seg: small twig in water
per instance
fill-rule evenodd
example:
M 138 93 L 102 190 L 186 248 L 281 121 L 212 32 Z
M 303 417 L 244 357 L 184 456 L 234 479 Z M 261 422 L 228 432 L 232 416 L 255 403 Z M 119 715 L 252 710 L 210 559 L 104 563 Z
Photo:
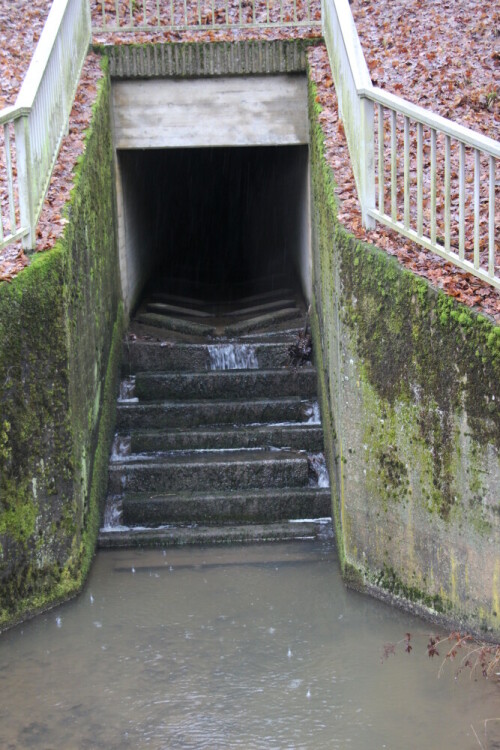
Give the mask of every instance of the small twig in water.
M 473 733 L 479 745 L 482 749 L 483 750 L 485 750 L 484 746 L 480 740 L 475 729 L 472 724 L 470 725 Z

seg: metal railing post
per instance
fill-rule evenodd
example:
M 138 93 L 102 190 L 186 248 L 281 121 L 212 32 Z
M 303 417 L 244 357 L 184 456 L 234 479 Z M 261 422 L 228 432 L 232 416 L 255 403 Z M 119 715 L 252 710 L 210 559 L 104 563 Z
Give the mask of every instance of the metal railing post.
M 361 133 L 360 156 L 360 179 L 361 183 L 360 198 L 363 226 L 367 228 L 375 228 L 375 220 L 367 214 L 368 211 L 375 208 L 375 177 L 374 162 L 375 158 L 374 153 L 374 103 L 370 100 L 366 98 L 361 98 L 360 102 L 361 112 Z
M 20 220 L 21 226 L 29 228 L 29 232 L 23 237 L 22 243 L 25 250 L 32 250 L 35 246 L 35 224 L 33 198 L 32 168 L 31 142 L 28 115 L 24 115 L 17 119 L 14 124 L 17 160 L 17 173 L 19 197 L 19 202 Z

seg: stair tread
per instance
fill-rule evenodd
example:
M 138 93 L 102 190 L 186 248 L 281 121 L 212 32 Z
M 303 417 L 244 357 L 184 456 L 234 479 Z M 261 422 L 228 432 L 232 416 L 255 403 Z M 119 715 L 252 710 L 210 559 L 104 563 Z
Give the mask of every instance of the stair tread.
M 224 543 L 273 541 L 291 539 L 309 538 L 324 534 L 331 537 L 331 522 L 327 522 L 313 521 L 294 522 L 290 521 L 265 524 L 242 524 L 222 527 L 191 524 L 192 525 L 167 525 L 157 528 L 137 528 L 126 529 L 119 527 L 117 531 L 100 530 L 98 543 L 101 548 L 116 546 L 165 546 L 179 544 Z
M 166 406 L 171 404 L 177 407 L 181 406 L 185 406 L 190 409 L 197 405 L 205 405 L 210 404 L 217 406 L 226 407 L 231 404 L 239 405 L 241 404 L 250 405 L 254 404 L 261 405 L 272 403 L 284 404 L 289 403 L 297 404 L 313 402 L 315 398 L 298 396 L 287 396 L 283 397 L 262 398 L 220 399 L 214 399 L 210 398 L 189 400 L 172 398 L 166 399 L 136 402 L 118 401 L 117 405 L 119 409 L 124 409 L 133 410 L 158 407 L 163 405 Z
M 260 330 L 269 326 L 274 326 L 278 323 L 293 320 L 302 320 L 305 314 L 296 306 L 291 308 L 284 308 L 272 313 L 263 314 L 248 318 L 225 326 L 225 333 L 228 335 L 236 335 L 246 333 L 260 328 Z
M 148 338 L 142 338 L 134 334 L 134 338 L 126 337 L 123 339 L 125 346 L 138 347 L 170 348 L 174 350 L 206 350 L 210 347 L 217 346 L 223 346 L 239 344 L 250 344 L 252 338 L 257 338 L 259 347 L 271 347 L 278 348 L 289 344 L 293 336 L 285 331 L 281 331 L 276 335 L 282 335 L 282 340 L 276 340 L 273 333 L 265 334 L 251 333 L 244 336 L 217 338 L 210 342 L 206 341 L 197 342 L 183 341 L 169 341 L 159 338 L 152 340 Z M 261 340 L 263 336 L 274 338 L 269 341 Z
M 145 454 L 140 454 L 135 462 L 132 456 L 123 461 L 113 461 L 110 465 L 110 469 L 121 469 L 125 466 L 137 467 L 151 465 L 157 466 L 166 465 L 192 465 L 246 463 L 256 463 L 307 460 L 307 453 L 303 451 L 279 450 L 270 451 L 266 450 L 223 450 L 210 451 L 202 452 L 187 452 L 182 455 L 163 455 L 146 457 Z
M 233 433 L 236 435 L 242 432 L 241 426 L 229 424 L 220 424 L 222 425 L 210 426 L 202 425 L 190 427 L 173 427 L 168 429 L 156 428 L 143 428 L 135 429 L 124 432 L 118 434 L 128 435 L 132 434 L 136 436 L 142 434 L 160 437 L 167 434 L 192 434 L 196 435 L 203 434 L 212 434 L 215 432 L 228 434 Z M 251 433 L 263 433 L 280 429 L 285 432 L 290 431 L 299 430 L 303 432 L 311 431 L 322 432 L 322 426 L 318 423 L 299 422 L 291 424 L 275 425 L 269 423 L 245 425 L 244 431 Z
M 198 502 L 204 499 L 208 502 L 214 499 L 220 498 L 222 499 L 238 497 L 247 498 L 271 498 L 275 496 L 284 497 L 293 494 L 309 496 L 315 496 L 319 495 L 330 496 L 330 487 L 308 486 L 284 486 L 286 487 L 263 488 L 252 488 L 237 490 L 232 489 L 211 491 L 205 490 L 194 491 L 182 490 L 175 492 L 165 492 L 153 493 L 141 492 L 125 493 L 124 500 L 143 501 L 155 500 L 159 501 L 163 499 L 170 501 L 174 498 L 178 498 L 184 502 L 192 500 Z
M 140 427 L 124 432 L 117 433 L 117 450 L 121 447 L 127 454 L 182 450 L 218 449 L 251 448 L 255 449 L 286 448 L 316 452 L 321 451 L 323 447 L 323 434 L 320 424 L 304 422 L 298 422 L 293 424 L 252 424 L 235 426 L 231 424 L 207 425 L 187 428 L 177 427 L 169 429 L 153 428 L 149 429 Z
M 155 336 L 154 340 L 143 338 L 140 334 L 135 338 L 125 338 L 123 345 L 123 372 L 160 371 L 176 372 L 191 371 L 205 372 L 210 370 L 211 362 L 211 351 L 215 347 L 231 347 L 242 341 L 235 341 L 233 337 L 218 341 L 202 342 L 172 341 L 172 336 L 158 328 L 153 331 L 164 336 Z M 287 365 L 289 347 L 297 338 L 287 334 L 278 340 L 252 336 L 243 342 L 247 346 L 252 346 L 260 368 L 272 367 L 281 368 Z
M 307 398 L 316 395 L 316 374 L 314 368 L 303 368 L 295 371 L 289 368 L 274 370 L 262 370 L 250 369 L 214 370 L 202 372 L 178 372 L 174 373 L 144 372 L 136 374 L 134 392 L 141 402 L 166 399 L 198 400 L 203 399 L 218 400 L 239 400 L 244 393 L 247 401 L 250 395 L 253 400 L 264 399 L 269 400 L 293 396 Z
M 201 371 L 191 370 L 170 372 L 149 370 L 139 371 L 135 372 L 136 378 L 144 376 L 169 379 L 167 378 L 177 379 L 184 377 L 209 378 L 225 379 L 239 377 L 249 378 L 267 376 L 288 376 L 292 378 L 301 373 L 307 373 L 312 376 L 316 374 L 316 368 L 309 363 L 296 369 L 288 365 L 282 367 L 266 368 L 240 368 L 220 370 L 207 370 Z

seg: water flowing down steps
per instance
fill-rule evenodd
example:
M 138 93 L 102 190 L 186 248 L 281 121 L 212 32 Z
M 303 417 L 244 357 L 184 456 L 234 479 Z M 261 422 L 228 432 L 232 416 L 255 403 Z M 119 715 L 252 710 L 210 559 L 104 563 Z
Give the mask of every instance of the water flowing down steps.
M 286 539 L 329 533 L 331 509 L 329 484 L 322 454 L 323 437 L 316 400 L 316 374 L 311 362 L 292 367 L 289 350 L 305 327 L 305 311 L 289 289 L 245 297 L 235 302 L 206 303 L 196 298 L 154 293 L 141 307 L 132 322 L 124 344 L 123 378 L 117 412 L 117 430 L 109 470 L 108 499 L 100 541 L 101 547 L 228 541 Z

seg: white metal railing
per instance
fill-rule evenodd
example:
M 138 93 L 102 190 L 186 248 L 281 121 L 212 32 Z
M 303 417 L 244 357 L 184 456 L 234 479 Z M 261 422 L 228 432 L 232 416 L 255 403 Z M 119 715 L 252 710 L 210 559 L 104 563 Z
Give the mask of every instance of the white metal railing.
M 3 136 L 0 140 L 0 249 L 21 238 L 25 249 L 33 248 L 35 243 L 35 229 L 63 137 L 68 127 L 69 117 L 82 66 L 91 41 L 91 24 L 88 0 L 54 0 L 32 60 L 15 104 L 0 111 L 0 124 L 3 128 Z
M 500 143 L 461 126 L 372 85 L 349 5 L 347 0 L 322 0 L 323 28 L 362 211 L 363 222 L 368 229 L 378 221 L 499 289 L 500 250 L 495 236 L 499 199 L 498 161 L 500 157 Z
M 321 27 L 321 13 L 320 0 L 117 0 L 111 2 L 104 0 L 91 0 L 93 29 L 94 33 L 104 32 L 159 31 L 203 30 L 248 27 L 297 26 L 314 26 Z

